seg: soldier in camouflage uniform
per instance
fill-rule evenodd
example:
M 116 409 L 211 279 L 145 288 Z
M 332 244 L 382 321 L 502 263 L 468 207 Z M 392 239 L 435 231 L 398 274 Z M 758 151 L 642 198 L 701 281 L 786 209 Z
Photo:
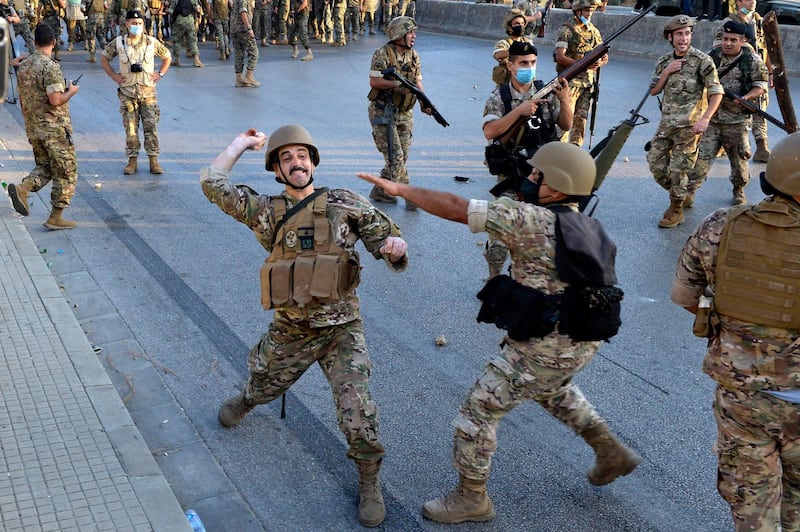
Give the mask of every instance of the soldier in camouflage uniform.
M 107 44 L 104 25 L 106 16 L 106 0 L 84 0 L 84 4 L 86 11 L 87 20 L 86 45 L 89 56 L 87 62 L 92 63 L 96 63 L 96 50 L 98 45 L 103 50 Z
M 52 182 L 51 197 L 52 211 L 43 225 L 50 230 L 71 229 L 77 224 L 62 217 L 63 210 L 67 208 L 74 194 L 78 175 L 77 163 L 72 134 L 72 127 L 68 101 L 80 90 L 71 80 L 65 88 L 63 74 L 58 64 L 50 57 L 57 38 L 49 25 L 41 24 L 34 31 L 36 51 L 29 57 L 16 58 L 13 65 L 18 67 L 19 98 L 28 138 L 33 150 L 36 168 L 18 184 L 8 184 L 8 193 L 16 212 L 28 217 L 30 211 L 28 201 L 29 194 L 40 190 L 48 183 Z
M 533 42 L 538 33 L 539 25 L 540 27 L 543 14 L 538 9 L 538 2 L 535 0 L 520 0 L 514 3 L 514 7 L 522 12 L 525 17 L 526 25 L 523 34 Z
M 492 75 L 492 79 L 498 86 L 509 82 L 510 78 L 509 71 L 506 65 L 509 58 L 509 49 L 512 44 L 516 42 L 528 42 L 532 45 L 534 40 L 524 35 L 525 25 L 526 27 L 525 16 L 521 10 L 514 8 L 508 11 L 505 15 L 503 24 L 505 31 L 508 36 L 496 42 L 494 47 L 493 58 L 499 63 L 493 68 Z
M 554 91 L 542 100 L 529 99 L 544 84 L 534 78 L 538 52 L 535 46 L 526 41 L 513 43 L 507 51 L 507 61 L 503 64 L 509 73 L 508 94 L 509 99 L 507 108 L 503 98 L 505 89 L 499 86 L 492 92 L 484 107 L 483 124 L 482 128 L 484 136 L 489 143 L 503 135 L 523 118 L 536 117 L 537 129 L 530 129 L 526 123 L 521 125 L 525 129 L 523 135 L 518 139 L 512 134 L 513 147 L 509 152 L 514 153 L 518 148 L 524 150 L 527 155 L 524 159 L 530 158 L 540 146 L 559 138 L 562 132 L 570 130 L 573 114 L 568 91 L 564 90 L 563 84 L 558 85 Z M 484 254 L 489 268 L 489 279 L 501 273 L 509 253 L 503 241 L 490 237 L 487 241 Z M 500 172 L 497 176 L 497 184 L 517 177 Z M 505 190 L 503 194 L 517 197 L 513 187 Z
M 318 37 L 322 43 L 333 43 L 333 37 L 331 5 L 331 0 L 313 0 L 313 4 L 315 12 L 315 17 L 317 24 Z
M 118 94 L 120 101 L 120 111 L 126 136 L 126 152 L 128 162 L 123 171 L 126 176 L 137 172 L 137 160 L 141 145 L 138 132 L 140 121 L 144 134 L 144 148 L 149 158 L 150 174 L 162 174 L 163 170 L 158 161 L 159 149 L 158 125 L 160 117 L 160 110 L 157 99 L 156 83 L 161 81 L 170 67 L 171 57 L 169 49 L 154 37 L 145 34 L 143 14 L 137 10 L 128 10 L 126 17 L 127 35 L 121 35 L 108 44 L 101 55 L 101 63 L 104 70 L 111 79 L 119 85 Z M 112 70 L 111 61 L 119 55 L 119 73 Z M 155 57 L 162 59 L 160 68 L 155 68 Z
M 746 24 L 748 45 L 753 48 L 765 64 L 769 73 L 770 88 L 773 88 L 773 70 L 767 50 L 762 16 L 756 12 L 756 0 L 735 0 L 736 9 L 722 22 L 732 21 Z M 756 150 L 753 156 L 753 161 L 766 163 L 769 155 L 768 134 L 767 122 L 765 118 L 759 115 L 754 115 L 752 119 L 752 133 L 756 143 Z M 769 92 L 767 91 L 757 102 L 761 110 L 766 111 L 769 103 Z M 722 24 L 715 34 L 713 46 L 717 47 L 721 44 L 722 36 Z
M 689 237 L 679 257 L 671 290 L 671 301 L 696 314 L 695 335 L 710 338 L 702 370 L 718 383 L 712 407 L 719 431 L 714 448 L 718 458 L 717 489 L 730 506 L 736 531 L 800 531 L 800 360 L 800 186 L 800 133 L 793 133 L 775 146 L 762 177 L 762 188 L 767 197 L 756 205 L 720 209 L 709 215 Z M 704 294 L 714 294 L 711 302 Z
M 261 46 L 265 47 L 269 46 L 269 42 L 272 31 L 272 0 L 255 0 L 253 19 L 252 23 L 254 28 L 255 38 L 259 41 Z
M 219 53 L 219 59 L 224 61 L 228 59 L 231 53 L 230 46 L 230 15 L 229 11 L 228 0 L 209 0 L 207 11 L 214 26 L 215 43 Z
M 378 438 L 378 410 L 370 395 L 369 386 L 371 364 L 367 351 L 356 289 L 361 270 L 354 245 L 359 239 L 375 259 L 383 260 L 393 271 L 404 271 L 408 265 L 407 246 L 394 222 L 360 195 L 343 189 L 315 189 L 312 183 L 320 159 L 318 150 L 308 132 L 300 126 L 283 126 L 270 135 L 265 165 L 286 188 L 279 196 L 260 195 L 247 186 L 230 184 L 228 177 L 235 163 L 245 151 L 262 149 L 267 140 L 265 135 L 253 129 L 238 136 L 201 174 L 202 190 L 210 200 L 235 219 L 251 228 L 270 255 L 262 268 L 262 305 L 274 309 L 273 323 L 248 355 L 249 377 L 242 392 L 224 403 L 217 416 L 224 427 L 234 427 L 256 406 L 281 397 L 316 361 L 331 385 L 339 427 L 348 442 L 348 456 L 355 461 L 359 474 L 359 520 L 364 526 L 375 527 L 382 523 L 386 514 L 378 474 L 385 450 Z M 332 274 L 340 281 L 336 290 L 325 280 Z M 294 280 L 280 273 L 288 267 L 293 270 Z M 308 273 L 307 283 L 298 280 Z
M 372 128 L 373 138 L 377 148 L 384 156 L 385 163 L 380 176 L 388 180 L 405 183 L 409 182 L 406 166 L 411 143 L 413 123 L 413 107 L 416 102 L 416 97 L 394 79 L 384 79 L 380 71 L 393 66 L 397 72 L 423 91 L 421 69 L 419 56 L 414 48 L 417 24 L 410 17 L 396 17 L 386 27 L 389 42 L 375 51 L 372 58 L 369 76 L 370 87 L 368 113 Z M 396 198 L 384 194 L 379 186 L 375 186 L 370 193 L 370 198 L 377 201 L 396 204 Z M 412 202 L 406 202 L 406 208 L 412 211 L 416 208 Z M 422 109 L 425 113 L 430 114 L 431 109 Z
M 27 0 L 13 0 L 13 7 L 19 20 L 13 23 L 14 34 L 22 37 L 26 45 L 28 52 L 32 54 L 35 50 L 35 45 L 30 27 L 31 20 L 35 20 L 35 14 L 33 9 Z
M 658 223 L 659 228 L 672 228 L 684 222 L 683 205 L 688 193 L 688 173 L 693 167 L 697 158 L 697 147 L 699 136 L 707 130 L 710 120 L 721 102 L 724 90 L 718 79 L 716 68 L 712 59 L 706 54 L 691 46 L 692 32 L 696 20 L 686 15 L 677 15 L 669 20 L 664 28 L 663 37 L 671 42 L 674 50 L 661 57 L 657 62 L 650 94 L 655 96 L 664 91 L 661 103 L 662 117 L 655 135 L 651 141 L 647 157 L 650 170 L 656 182 L 670 193 L 670 205 Z
M 346 46 L 347 42 L 344 25 L 344 20 L 347 9 L 348 0 L 331 0 L 332 32 L 333 41 L 330 46 Z
M 233 21 L 231 30 L 234 52 L 234 65 L 236 77 L 235 87 L 259 87 L 260 83 L 254 77 L 254 71 L 258 63 L 259 53 L 252 24 L 253 7 L 249 0 L 233 0 Z M 246 60 L 247 73 L 243 76 L 243 71 L 245 67 L 245 58 Z
M 180 66 L 180 56 L 181 46 L 185 41 L 187 44 L 188 53 L 193 59 L 193 66 L 201 68 L 204 66 L 199 57 L 199 51 L 197 41 L 197 17 L 202 16 L 202 10 L 198 0 L 174 0 L 174 5 L 170 3 L 171 17 L 172 45 L 172 50 L 173 62 L 175 66 Z
M 599 31 L 591 22 L 592 13 L 601 5 L 594 0 L 574 0 L 572 4 L 573 17 L 559 28 L 555 44 L 555 51 L 556 71 L 560 73 L 577 61 L 583 59 L 584 55 L 602 43 L 602 38 Z M 570 82 L 571 101 L 574 112 L 571 130 L 563 136 L 562 140 L 567 141 L 578 146 L 583 145 L 587 119 L 595 92 L 599 68 L 605 65 L 608 61 L 607 53 L 601 59 L 582 73 L 574 77 Z
M 61 25 L 61 17 L 66 7 L 66 0 L 41 0 L 40 6 L 42 19 L 41 22 L 50 26 L 56 38 L 56 43 L 53 49 L 53 59 L 60 62 L 60 49 L 62 28 Z
M 277 0 L 276 3 L 277 29 L 278 37 L 276 44 L 281 45 L 289 44 L 288 37 L 288 21 L 290 14 L 290 0 Z
M 750 156 L 749 131 L 753 116 L 731 98 L 726 98 L 712 118 L 708 128 L 701 138 L 698 158 L 688 177 L 687 193 L 684 203 L 684 209 L 692 206 L 696 190 L 700 188 L 708 174 L 720 148 L 724 148 L 730 161 L 731 171 L 730 180 L 733 186 L 733 206 L 747 203 L 744 190 L 750 179 L 749 160 Z M 746 27 L 742 24 L 730 21 L 724 23 L 724 32 L 720 47 L 715 48 L 709 54 L 716 65 L 722 86 L 727 90 L 747 100 L 756 100 L 767 91 L 769 86 L 766 66 L 749 46 L 743 46 L 746 42 Z
M 633 471 L 642 459 L 616 439 L 605 422 L 571 379 L 592 360 L 600 345 L 600 341 L 580 341 L 553 329 L 541 337 L 528 335 L 524 340 L 511 333 L 504 338 L 502 352 L 489 362 L 469 392 L 455 420 L 454 466 L 459 475 L 459 484 L 450 494 L 424 503 L 423 516 L 442 523 L 491 520 L 496 512 L 487 492 L 492 457 L 497 447 L 496 432 L 503 417 L 521 404 L 533 400 L 582 437 L 596 452 L 596 462 L 587 479 L 594 485 L 605 485 Z M 384 186 L 386 192 L 412 201 L 431 214 L 468 225 L 472 232 L 486 232 L 505 243 L 511 252 L 513 283 L 524 291 L 534 290 L 546 298 L 562 294 L 570 285 L 562 280 L 556 265 L 556 213 L 550 207 L 577 212 L 577 201 L 591 193 L 596 173 L 593 159 L 586 151 L 568 143 L 552 142 L 540 148 L 528 162 L 534 169 L 519 188 L 525 202 L 503 196 L 491 202 L 466 199 L 450 194 L 393 183 Z M 512 311 L 530 315 L 531 309 L 515 297 Z M 365 174 L 357 175 L 373 183 L 380 183 L 379 178 Z
M 315 59 L 310 47 L 308 33 L 308 24 L 311 5 L 309 0 L 291 0 L 291 4 L 294 22 L 289 30 L 288 39 L 294 49 L 291 56 L 294 60 L 299 56 L 299 52 L 297 42 L 299 40 L 306 52 L 301 61 L 309 61 Z

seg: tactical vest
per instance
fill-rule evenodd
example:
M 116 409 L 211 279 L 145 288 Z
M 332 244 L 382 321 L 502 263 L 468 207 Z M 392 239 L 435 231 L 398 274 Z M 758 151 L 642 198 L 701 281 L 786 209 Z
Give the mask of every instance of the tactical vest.
M 412 110 L 418 98 L 413 94 L 403 94 L 399 91 L 391 89 L 385 90 L 379 90 L 372 88 L 367 96 L 370 101 L 380 100 L 386 102 L 390 102 L 396 107 L 399 112 L 404 112 Z M 390 65 L 397 65 L 397 72 L 411 82 L 415 84 L 418 76 L 417 66 L 411 63 L 399 64 L 397 54 L 392 43 L 387 43 L 385 46 L 388 52 Z
M 161 10 L 161 9 L 163 5 L 162 0 L 150 0 L 149 5 L 151 11 L 154 12 Z
M 136 76 L 130 76 L 131 71 L 130 68 L 131 63 L 137 63 L 141 64 L 143 72 L 149 75 L 154 72 L 155 49 L 153 41 L 147 38 L 144 34 L 141 38 L 146 39 L 146 43 L 144 53 L 138 52 L 134 52 L 134 56 L 130 56 L 125 43 L 126 37 L 120 36 L 116 38 L 116 47 L 119 58 L 120 72 L 125 79 L 121 86 L 129 86 L 136 85 Z
M 742 95 L 747 93 L 753 87 L 749 75 L 753 70 L 753 59 L 750 53 L 747 53 L 747 49 L 743 47 L 740 53 L 740 57 L 727 65 L 726 69 L 732 66 L 738 66 L 743 76 L 743 84 Z M 722 78 L 727 76 L 728 72 L 723 69 L 720 75 L 720 66 L 723 56 L 722 48 L 718 47 L 713 49 L 709 54 L 717 68 L 720 82 L 722 82 Z
M 315 198 L 311 205 L 307 205 L 286 220 L 287 204 L 283 197 L 273 197 L 272 201 L 276 220 L 285 220 L 274 236 L 275 240 L 270 255 L 261 268 L 261 304 L 266 309 L 296 306 L 304 306 L 310 303 L 330 303 L 338 300 L 354 291 L 360 280 L 360 263 L 358 254 L 344 249 L 336 244 L 331 223 L 326 216 L 328 193 L 324 192 Z
M 786 204 L 774 201 L 731 211 L 720 241 L 717 261 L 715 295 L 715 303 L 718 314 L 753 324 L 786 329 L 800 329 L 800 220 L 788 213 Z
M 521 137 L 514 138 L 515 142 L 514 148 L 521 147 L 526 149 L 530 157 L 538 148 L 547 143 L 553 141 L 558 140 L 558 133 L 554 123 L 549 123 L 543 119 L 543 106 L 539 105 L 534 115 L 520 129 Z M 499 87 L 499 93 L 504 106 L 504 116 L 511 112 L 512 97 L 511 92 L 510 85 L 507 83 Z M 538 79 L 533 81 L 535 91 L 539 91 L 544 87 L 544 83 Z

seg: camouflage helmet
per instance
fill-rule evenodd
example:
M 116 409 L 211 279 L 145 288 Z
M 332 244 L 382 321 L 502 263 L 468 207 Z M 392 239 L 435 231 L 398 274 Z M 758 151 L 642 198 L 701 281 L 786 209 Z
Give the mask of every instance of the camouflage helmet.
M 800 196 L 800 132 L 795 132 L 786 137 L 773 147 L 766 166 L 765 178 L 770 185 L 782 193 L 793 196 Z
M 301 126 L 297 125 L 286 125 L 277 129 L 270 135 L 266 153 L 265 166 L 267 171 L 273 171 L 274 164 L 278 162 L 278 152 L 280 148 L 290 145 L 302 145 L 308 148 L 312 161 L 315 166 L 319 165 L 320 159 L 318 150 L 311 136 L 307 130 Z
M 592 8 L 596 9 L 599 6 L 600 2 L 596 0 L 574 0 L 571 5 L 571 10 L 576 11 L 588 8 Z
M 513 8 L 508 10 L 504 16 L 503 21 L 503 26 L 508 29 L 511 25 L 513 20 L 519 18 L 526 20 L 525 15 L 523 11 L 517 8 Z
M 527 162 L 544 176 L 547 185 L 552 189 L 568 195 L 586 196 L 591 194 L 596 178 L 596 168 L 594 160 L 587 151 L 573 144 L 556 141 L 552 141 L 539 148 L 536 152 Z
M 417 29 L 417 25 L 413 18 L 406 16 L 400 16 L 391 20 L 386 27 L 386 33 L 390 41 L 394 41 L 402 38 L 408 33 Z
M 696 24 L 696 19 L 684 14 L 673 16 L 664 26 L 663 33 L 664 39 L 668 40 L 673 31 L 679 29 L 689 27 L 694 27 Z

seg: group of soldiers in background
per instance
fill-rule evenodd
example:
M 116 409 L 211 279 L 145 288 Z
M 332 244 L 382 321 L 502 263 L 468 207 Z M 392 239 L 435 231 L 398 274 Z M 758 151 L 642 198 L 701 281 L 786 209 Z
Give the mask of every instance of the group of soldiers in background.
M 231 38 L 230 29 L 237 15 L 232 8 L 233 2 L 226 0 L 187 0 L 192 6 L 188 13 L 181 15 L 181 0 L 2 0 L 3 4 L 10 3 L 15 13 L 13 25 L 15 34 L 23 38 L 30 54 L 35 50 L 32 31 L 38 23 L 43 22 L 51 26 L 59 39 L 53 51 L 54 59 L 60 60 L 62 20 L 68 31 L 67 51 L 72 51 L 78 43 L 84 42 L 89 55 L 88 62 L 94 63 L 97 48 L 104 48 L 116 35 L 125 33 L 125 17 L 128 10 L 137 9 L 145 15 L 146 33 L 165 43 L 174 39 L 177 28 L 181 42 L 173 46 L 173 54 L 177 60 L 176 49 L 185 44 L 188 56 L 195 58 L 194 66 L 200 66 L 195 44 L 214 39 L 222 61 L 230 56 Z M 297 44 L 298 40 L 309 50 L 303 37 L 309 35 L 332 46 L 346 46 L 348 39 L 357 40 L 359 35 L 368 32 L 372 36 L 394 17 L 406 15 L 414 17 L 416 9 L 415 0 L 250 0 L 253 10 L 253 30 L 258 43 L 264 47 L 273 44 Z M 187 24 L 193 26 L 192 37 L 188 36 Z

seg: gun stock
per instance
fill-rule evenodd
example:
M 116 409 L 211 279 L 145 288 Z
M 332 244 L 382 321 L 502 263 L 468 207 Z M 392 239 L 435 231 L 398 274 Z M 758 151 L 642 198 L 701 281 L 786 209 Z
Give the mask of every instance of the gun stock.
M 652 4 L 636 16 L 627 22 L 599 45 L 584 55 L 585 56 L 572 64 L 560 73 L 542 88 L 527 99 L 535 100 L 544 98 L 554 90 L 560 77 L 568 81 L 583 73 L 609 52 L 611 42 L 650 12 L 657 8 L 657 4 Z M 505 132 L 495 139 L 506 145 L 517 133 L 522 124 L 528 120 L 528 118 L 520 118 Z
M 449 124 L 436 108 L 431 101 L 418 87 L 396 71 L 395 67 L 390 67 L 381 71 L 381 73 L 385 79 L 394 79 L 400 82 L 402 86 L 408 89 L 411 93 L 415 95 L 420 102 L 423 109 L 427 108 L 431 110 L 431 114 L 437 122 L 444 127 L 448 127 Z
M 738 95 L 737 95 L 728 89 L 725 89 L 725 96 L 737 102 L 750 114 L 757 114 L 762 117 L 771 122 L 789 134 L 789 130 L 785 124 L 775 117 L 761 110 L 757 104 L 744 99 Z

